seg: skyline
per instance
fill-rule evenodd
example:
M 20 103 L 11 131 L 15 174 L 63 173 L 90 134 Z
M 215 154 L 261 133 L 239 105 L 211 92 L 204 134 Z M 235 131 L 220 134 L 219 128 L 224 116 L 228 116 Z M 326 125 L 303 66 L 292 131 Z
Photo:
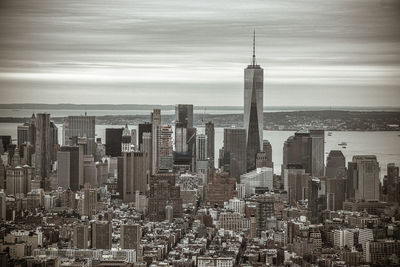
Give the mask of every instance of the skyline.
M 0 33 L 8 38 L 0 39 L 0 103 L 67 103 L 82 104 L 109 103 L 164 104 L 187 103 L 203 106 L 217 106 L 224 99 L 223 106 L 242 106 L 243 70 L 251 62 L 252 32 L 256 29 L 258 63 L 264 66 L 265 72 L 264 100 L 265 106 L 314 106 L 399 107 L 400 58 L 399 3 L 395 1 L 337 1 L 326 3 L 311 1 L 290 2 L 256 1 L 251 5 L 242 2 L 226 5 L 226 1 L 191 3 L 180 1 L 153 1 L 144 3 L 121 0 L 111 6 L 105 1 L 70 1 L 55 4 L 46 0 L 41 0 L 34 3 L 15 3 L 5 0 L 0 5 Z

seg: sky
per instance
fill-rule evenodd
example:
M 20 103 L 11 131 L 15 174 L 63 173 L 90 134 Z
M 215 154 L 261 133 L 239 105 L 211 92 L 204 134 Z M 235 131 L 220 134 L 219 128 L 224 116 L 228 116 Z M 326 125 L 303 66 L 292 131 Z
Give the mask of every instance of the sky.
M 365 107 L 384 106 L 400 106 L 400 1 L 394 0 L 262 0 L 258 1 L 210 0 L 193 1 L 187 0 L 28 0 L 22 1 L 0 0 L 0 103 L 149 104 L 165 104 L 190 103 L 197 105 L 243 106 L 243 70 L 251 62 L 253 29 L 256 31 L 256 51 L 257 61 L 264 69 L 264 106 L 361 106 Z

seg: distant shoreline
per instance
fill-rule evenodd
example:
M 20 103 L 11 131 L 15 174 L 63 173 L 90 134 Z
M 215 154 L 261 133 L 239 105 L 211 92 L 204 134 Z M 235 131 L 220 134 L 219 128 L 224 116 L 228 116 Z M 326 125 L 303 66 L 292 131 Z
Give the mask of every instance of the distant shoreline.
M 264 112 L 264 129 L 271 130 L 295 131 L 301 129 L 320 128 L 329 131 L 400 131 L 400 111 L 396 112 L 390 111 L 353 111 L 331 110 L 324 110 L 322 111 L 308 111 Z M 195 113 L 193 124 L 198 127 L 208 121 L 212 121 L 216 127 L 243 127 L 243 114 L 207 114 Z M 106 115 L 96 116 L 96 124 L 103 125 L 122 125 L 126 124 L 133 125 L 150 121 L 150 114 L 146 115 Z M 29 117 L 0 117 L 0 123 L 24 123 L 29 121 Z M 175 114 L 164 114 L 162 117 L 162 123 L 167 124 L 173 124 L 175 118 Z M 62 124 L 66 116 L 59 117 L 51 117 L 51 120 L 58 124 Z

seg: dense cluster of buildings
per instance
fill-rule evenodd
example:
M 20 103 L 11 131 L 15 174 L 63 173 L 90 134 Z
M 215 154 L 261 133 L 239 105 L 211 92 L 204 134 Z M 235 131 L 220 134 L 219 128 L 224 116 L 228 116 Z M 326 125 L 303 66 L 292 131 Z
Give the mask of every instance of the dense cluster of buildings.
M 239 266 L 352 266 L 365 264 L 396 265 L 400 264 L 400 188 L 399 167 L 389 163 L 386 176 L 380 181 L 380 166 L 375 155 L 355 155 L 347 164 L 343 153 L 338 150 L 330 151 L 325 164 L 325 131 L 317 129 L 302 130 L 287 139 L 283 146 L 283 162 L 280 175 L 274 174 L 271 143 L 263 139 L 263 69 L 257 65 L 254 52 L 252 62 L 244 71 L 244 128 L 224 128 L 224 145 L 215 156 L 215 134 L 213 122 L 207 122 L 197 129 L 193 123 L 193 105 L 177 104 L 174 125 L 163 124 L 161 110 L 154 109 L 148 122 L 139 124 L 136 130 L 128 127 L 106 129 L 105 143 L 95 135 L 95 116 L 68 116 L 62 126 L 62 141 L 59 145 L 57 127 L 46 113 L 35 114 L 26 124 L 17 127 L 17 144 L 13 143 L 10 136 L 0 136 L 0 266 L 72 266 L 76 267 L 117 266 L 175 266 L 179 267 L 206 266 L 224 267 Z

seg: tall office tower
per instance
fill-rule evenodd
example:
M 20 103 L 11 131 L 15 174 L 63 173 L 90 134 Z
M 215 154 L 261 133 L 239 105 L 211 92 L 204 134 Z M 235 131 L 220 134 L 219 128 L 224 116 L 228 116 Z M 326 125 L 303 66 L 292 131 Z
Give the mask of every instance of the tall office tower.
M 4 189 L 5 187 L 5 181 L 6 183 L 5 178 L 6 180 L 5 165 L 4 167 L 3 161 L 0 156 L 0 189 Z
M 246 132 L 247 163 L 247 172 L 256 169 L 256 156 L 257 152 L 263 151 L 263 84 L 264 72 L 260 65 L 256 65 L 255 48 L 255 33 L 254 31 L 253 44 L 253 52 L 252 63 L 244 71 L 244 125 Z
M 165 220 L 166 216 L 166 211 L 165 206 L 168 204 L 172 205 L 173 209 L 173 214 L 174 218 L 178 217 L 182 217 L 182 199 L 180 195 L 180 187 L 175 185 L 175 173 L 159 173 L 150 177 L 150 188 L 148 204 L 149 218 L 152 221 L 161 221 Z
M 84 176 L 83 183 L 85 184 L 87 183 L 95 187 L 97 187 L 98 186 L 97 181 L 97 171 L 96 164 L 94 160 L 94 156 L 92 155 L 84 155 L 83 160 L 83 178 Z
M 295 135 L 290 137 L 285 141 L 283 149 L 283 161 L 282 170 L 285 169 L 288 164 L 292 164 L 301 165 L 305 172 L 313 176 L 323 177 L 324 173 L 324 130 L 302 130 L 295 133 Z
M 50 157 L 49 155 L 51 163 L 53 163 L 57 160 L 56 155 L 57 157 L 57 152 L 59 148 L 58 139 L 58 129 L 54 122 L 51 121 L 49 131 L 50 129 L 49 135 L 50 145 L 49 143 L 50 149 L 49 147 Z
M 196 136 L 196 172 L 201 173 L 207 173 L 210 161 L 208 157 L 207 146 L 208 148 L 207 141 L 207 137 L 205 134 L 201 134 Z
M 22 194 L 26 195 L 27 193 L 31 191 L 31 181 L 33 178 L 33 173 L 32 169 L 28 166 L 24 167 L 18 166 L 14 167 L 7 168 L 6 175 L 6 191 L 7 195 L 12 195 L 16 196 L 18 194 Z
M 188 152 L 187 135 L 187 129 L 184 125 L 184 123 L 178 122 L 176 122 L 175 125 L 175 151 L 178 153 L 186 153 Z
M 29 142 L 29 127 L 27 123 L 23 124 L 25 125 L 17 126 L 17 147 L 20 149 L 23 143 L 24 144 L 28 142 Z
M 131 132 L 131 143 L 134 148 L 135 151 L 139 151 L 139 148 L 137 144 L 137 131 L 136 129 L 132 129 Z
M 346 179 L 343 177 L 335 177 L 331 178 L 327 177 L 326 180 L 326 189 L 327 205 L 327 209 L 330 210 L 342 210 L 343 208 L 343 202 L 345 202 L 346 198 Z
M 93 221 L 91 227 L 92 225 L 92 248 L 95 249 L 99 249 L 110 250 L 112 246 L 112 227 L 111 222 L 107 221 Z
M 62 146 L 57 153 L 58 162 L 57 177 L 58 185 L 64 189 L 68 189 L 69 188 L 74 191 L 78 191 L 83 183 L 83 160 L 81 161 L 80 153 L 80 148 L 77 146 Z
M 141 193 L 145 193 L 147 189 L 148 181 L 149 177 L 149 170 L 147 162 L 146 152 L 135 152 L 122 152 L 123 163 L 123 168 L 122 181 L 121 188 L 119 188 L 119 192 L 124 202 L 135 202 L 135 192 L 138 191 Z
M 264 151 L 266 153 L 266 157 L 267 167 L 273 168 L 272 153 L 272 148 L 271 143 L 267 140 L 263 140 L 263 153 Z
M 353 157 L 352 161 L 357 164 L 357 180 L 355 194 L 355 200 L 380 200 L 380 183 L 379 176 L 380 168 L 375 155 L 357 155 Z
M 97 182 L 98 186 L 102 186 L 103 184 L 107 183 L 108 175 L 108 162 L 96 162 L 96 168 Z
M 187 128 L 193 128 L 193 105 L 189 104 L 179 104 L 175 106 L 175 114 L 176 116 L 175 121 L 178 122 L 183 123 L 184 127 Z
M 347 170 L 347 174 L 346 193 L 346 200 L 354 200 L 355 198 L 355 193 L 357 186 L 357 164 L 353 162 L 348 162 Z
M 144 122 L 146 123 L 140 124 L 138 126 L 138 146 L 141 152 L 142 150 L 143 152 L 143 147 L 142 149 L 143 143 L 143 134 L 146 133 L 150 133 L 151 135 L 152 129 L 152 124 L 148 122 Z
M 246 153 L 246 130 L 239 128 L 224 128 L 224 171 L 227 171 L 232 178 L 235 178 L 239 183 L 240 175 L 246 172 L 246 162 L 247 164 L 246 158 L 247 154 Z
M 86 137 L 88 141 L 87 150 L 87 154 L 93 154 L 94 156 L 95 150 L 95 116 L 87 116 L 86 114 L 83 116 L 68 116 L 66 120 L 63 125 L 63 135 L 64 139 L 63 144 L 66 145 L 71 145 L 70 141 L 72 137 Z
M 152 130 L 152 174 L 153 174 L 157 173 L 159 169 L 160 143 L 161 120 L 161 110 L 159 109 L 154 109 L 152 113 L 151 112 Z
M 88 225 L 81 223 L 74 225 L 73 240 L 73 244 L 74 248 L 82 249 L 86 249 L 88 248 L 89 234 Z
M 173 169 L 174 162 L 173 151 L 173 146 L 172 133 L 173 135 L 172 127 L 169 125 L 165 125 L 160 127 L 160 133 L 159 164 L 159 170 L 168 171 L 172 171 Z
M 121 249 L 135 249 L 138 253 L 140 246 L 141 232 L 141 228 L 139 224 L 135 224 L 130 223 L 121 225 L 120 240 L 120 245 Z
M 121 152 L 122 150 L 121 146 L 122 142 L 122 133 L 123 135 L 124 128 L 106 128 L 106 155 L 112 157 L 116 157 L 121 156 Z
M 0 152 L 1 154 L 8 151 L 8 148 L 10 144 L 12 144 L 11 136 L 0 135 Z
M 284 177 L 284 188 L 288 193 L 289 201 L 289 205 L 296 206 L 297 201 L 306 199 L 307 197 L 305 188 L 307 188 L 309 175 L 305 173 L 304 169 L 302 169 L 301 165 L 295 165 L 290 164 L 284 171 L 283 175 Z
M 5 195 L 4 190 L 1 189 L 0 192 L 0 221 L 3 220 L 1 221 L 6 221 L 6 193 Z
M 308 208 L 311 214 L 310 215 L 310 222 L 314 224 L 319 223 L 320 219 L 319 218 L 320 205 L 319 204 L 319 192 L 321 189 L 321 180 L 317 178 L 309 178 L 308 183 Z
M 123 130 L 121 142 L 121 151 L 124 152 L 128 152 L 132 151 L 132 138 L 131 133 L 129 129 L 127 124 L 126 124 L 124 129 Z
M 50 128 L 50 114 L 43 113 L 39 113 L 36 118 L 35 127 L 36 131 L 35 156 L 35 165 L 36 175 L 41 178 L 43 182 L 42 181 L 41 187 L 44 188 L 44 179 L 49 175 L 51 163 L 50 158 L 50 152 L 51 146 L 49 138 Z
M 327 164 L 325 169 L 327 198 L 327 210 L 341 210 L 346 197 L 346 175 L 345 158 L 343 154 L 340 150 L 330 150 L 327 160 Z
M 400 204 L 400 182 L 399 171 L 399 167 L 397 166 L 393 163 L 389 163 L 387 166 L 387 176 L 386 174 L 383 180 L 383 189 L 382 187 L 383 200 L 387 202 Z
M 88 218 L 90 218 L 95 215 L 96 215 L 97 211 L 97 191 L 96 189 L 92 189 L 89 184 L 85 184 L 84 193 L 83 213 L 84 216 L 88 216 Z
M 152 136 L 151 132 L 145 132 L 144 134 L 143 132 L 142 144 L 141 148 L 142 152 L 144 152 L 147 159 L 147 167 L 151 174 L 152 168 Z
M 211 167 L 214 168 L 215 164 L 215 135 L 214 124 L 211 122 L 207 122 L 205 125 L 205 134 L 207 137 L 207 159 L 208 157 L 211 163 Z
M 346 177 L 346 173 L 345 158 L 343 154 L 340 150 L 331 150 L 328 155 L 327 160 L 327 162 L 325 172 L 325 176 L 330 178 L 339 177 Z

